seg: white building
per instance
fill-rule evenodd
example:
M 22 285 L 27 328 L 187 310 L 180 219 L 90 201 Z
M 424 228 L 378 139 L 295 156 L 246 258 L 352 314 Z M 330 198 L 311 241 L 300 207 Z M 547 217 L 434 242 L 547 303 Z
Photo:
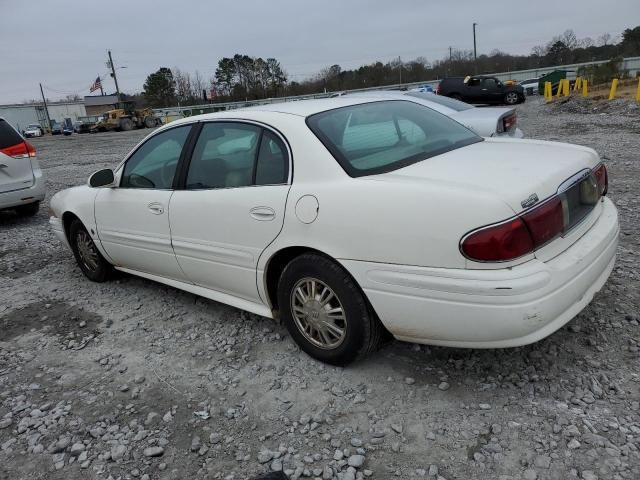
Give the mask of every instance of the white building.
M 0 116 L 13 126 L 20 132 L 28 125 L 32 123 L 40 123 L 43 127 L 46 126 L 46 115 L 42 104 L 16 104 L 12 105 L 0 105 Z M 49 114 L 51 121 L 62 122 L 64 118 L 71 118 L 73 122 L 79 117 L 86 116 L 86 112 L 84 102 L 80 101 L 74 102 L 53 102 L 47 103 Z

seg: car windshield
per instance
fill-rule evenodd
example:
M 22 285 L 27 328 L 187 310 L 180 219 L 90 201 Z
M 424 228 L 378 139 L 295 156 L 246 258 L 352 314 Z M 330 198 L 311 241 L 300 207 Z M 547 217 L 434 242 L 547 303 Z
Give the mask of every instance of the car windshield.
M 307 118 L 307 125 L 322 142 L 350 176 L 354 177 L 389 172 L 443 153 L 484 140 L 470 130 L 446 116 L 427 107 L 410 101 L 393 100 L 366 103 L 339 108 L 315 114 Z
M 412 96 L 418 98 L 427 100 L 449 108 L 453 109 L 457 111 L 462 111 L 471 109 L 475 108 L 474 106 L 453 98 L 438 95 L 431 93 L 412 91 L 406 93 L 406 95 Z

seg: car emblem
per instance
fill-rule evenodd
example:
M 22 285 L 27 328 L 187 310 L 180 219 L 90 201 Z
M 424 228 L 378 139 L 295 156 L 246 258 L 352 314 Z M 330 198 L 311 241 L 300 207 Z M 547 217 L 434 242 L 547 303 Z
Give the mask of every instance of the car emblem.
M 533 205 L 539 201 L 538 195 L 534 193 L 529 196 L 529 197 L 522 201 L 521 200 L 521 204 L 522 208 L 527 208 Z

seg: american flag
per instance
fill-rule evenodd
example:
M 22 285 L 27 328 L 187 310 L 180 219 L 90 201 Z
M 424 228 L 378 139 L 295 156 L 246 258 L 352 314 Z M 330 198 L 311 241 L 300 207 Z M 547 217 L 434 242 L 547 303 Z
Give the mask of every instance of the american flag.
M 97 77 L 93 84 L 92 84 L 90 88 L 90 92 L 93 92 L 97 90 L 102 88 L 101 86 L 101 82 L 100 77 Z

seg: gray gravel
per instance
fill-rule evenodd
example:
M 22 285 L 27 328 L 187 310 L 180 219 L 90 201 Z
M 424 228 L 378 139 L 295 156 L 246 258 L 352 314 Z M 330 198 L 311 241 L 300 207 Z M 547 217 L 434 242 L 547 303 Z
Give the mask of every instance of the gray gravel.
M 391 343 L 371 358 L 345 369 L 324 366 L 301 353 L 281 326 L 262 318 L 149 281 L 124 275 L 109 283 L 97 284 L 85 280 L 71 257 L 48 230 L 46 201 L 37 217 L 22 220 L 11 213 L 0 213 L 0 479 L 247 479 L 258 473 L 283 470 L 293 478 L 332 479 L 392 478 L 469 479 L 640 479 L 639 307 L 640 303 L 638 180 L 640 176 L 640 120 L 636 109 L 624 107 L 624 112 L 568 113 L 534 98 L 518 108 L 520 126 L 528 137 L 565 141 L 592 146 L 607 159 L 611 178 L 610 195 L 619 208 L 622 228 L 618 262 L 609 281 L 588 307 L 564 329 L 535 345 L 509 350 L 464 350 Z M 115 164 L 149 131 L 32 139 L 48 179 L 49 193 L 84 182 L 92 171 Z

